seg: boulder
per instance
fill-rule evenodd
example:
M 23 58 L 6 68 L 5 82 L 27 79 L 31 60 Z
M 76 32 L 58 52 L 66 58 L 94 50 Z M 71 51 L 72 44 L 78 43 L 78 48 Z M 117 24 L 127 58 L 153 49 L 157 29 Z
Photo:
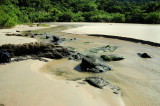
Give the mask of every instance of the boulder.
M 91 85 L 95 87 L 97 87 L 101 89 L 110 83 L 108 82 L 102 78 L 97 77 L 93 76 L 94 77 L 89 77 L 85 78 L 85 81 L 89 83 Z
M 11 61 L 11 58 L 9 53 L 7 52 L 0 51 L 0 63 L 6 63 Z
M 99 73 L 111 70 L 111 68 L 109 66 L 96 62 L 96 58 L 93 56 L 85 56 L 85 58 L 84 56 L 80 65 L 83 70 L 88 72 Z
M 124 58 L 124 57 L 113 54 L 109 55 L 101 55 L 101 58 L 105 61 L 117 61 L 125 59 Z
M 146 53 L 137 53 L 140 57 L 145 58 L 151 58 L 151 56 Z

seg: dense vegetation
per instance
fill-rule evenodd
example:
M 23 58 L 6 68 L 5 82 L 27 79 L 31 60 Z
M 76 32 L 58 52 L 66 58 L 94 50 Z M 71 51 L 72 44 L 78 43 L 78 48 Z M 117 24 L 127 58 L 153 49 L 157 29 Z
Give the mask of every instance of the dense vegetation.
M 0 26 L 4 26 L 5 27 L 10 26 L 14 26 L 17 24 L 32 22 L 118 22 L 137 23 L 145 23 L 156 24 L 160 23 L 160 2 L 157 0 L 104 0 L 0 0 Z

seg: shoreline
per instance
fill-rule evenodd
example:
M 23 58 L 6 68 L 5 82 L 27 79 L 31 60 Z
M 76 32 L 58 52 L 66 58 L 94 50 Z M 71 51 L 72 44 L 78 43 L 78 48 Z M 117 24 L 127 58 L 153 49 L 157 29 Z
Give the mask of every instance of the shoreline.
M 0 99 L 0 104 L 2 104 L 6 106 L 18 106 L 16 105 L 25 106 L 48 106 L 52 105 L 63 106 L 89 106 L 87 105 L 97 106 L 101 105 L 102 106 L 108 106 L 112 105 L 117 106 L 125 106 L 124 101 L 117 95 L 113 94 L 111 90 L 108 88 L 103 90 L 99 89 L 93 87 L 88 84 L 84 85 L 78 84 L 78 82 L 75 82 L 63 80 L 59 80 L 48 78 L 47 77 L 44 73 L 40 72 L 41 68 L 47 64 L 37 60 L 25 60 L 23 61 L 10 63 L 8 64 L 1 65 L 0 70 L 0 94 L 3 95 Z M 5 33 L 17 33 L 16 30 L 24 31 L 27 30 L 32 30 L 43 29 L 44 27 L 40 28 L 34 27 L 28 27 L 24 26 L 25 27 L 21 28 L 22 26 L 18 26 L 20 28 L 7 29 L 4 29 L 0 30 L 1 37 L 0 40 L 4 40 L 6 41 L 0 43 L 0 45 L 7 44 L 5 43 L 20 44 L 34 42 L 38 41 L 35 39 L 28 38 L 16 36 L 5 36 Z M 107 95 L 111 95 L 107 97 L 104 93 L 105 91 Z M 75 97 L 76 94 L 76 99 Z
M 120 38 L 123 40 L 122 38 L 130 38 L 136 40 L 134 39 L 141 41 L 143 43 L 151 42 L 155 43 L 156 43 L 160 44 L 160 35 L 159 37 L 160 29 L 160 24 L 156 25 L 152 24 L 152 25 L 141 24 L 137 24 L 115 23 L 82 23 L 65 23 L 65 25 L 69 24 L 73 25 L 77 25 L 80 27 L 68 29 L 67 30 L 63 30 L 62 32 L 76 34 L 94 35 L 104 35 L 108 36 Z M 60 25 L 62 24 L 63 26 L 63 23 L 60 23 Z M 58 25 L 58 24 L 59 23 L 55 24 Z M 150 44 L 152 43 L 148 43 Z
M 1 40 L 0 45 L 7 44 L 21 44 L 35 42 L 38 40 L 34 38 L 21 37 L 19 36 L 7 36 L 4 34 L 10 33 L 14 34 L 18 34 L 23 31 L 29 31 L 27 30 L 31 31 L 35 30 L 48 28 L 55 27 L 55 25 L 51 25 L 50 27 L 41 27 L 35 26 L 31 27 L 28 25 L 18 25 L 14 27 L 9 29 L 0 29 L 0 42 Z M 16 32 L 19 31 L 21 32 Z

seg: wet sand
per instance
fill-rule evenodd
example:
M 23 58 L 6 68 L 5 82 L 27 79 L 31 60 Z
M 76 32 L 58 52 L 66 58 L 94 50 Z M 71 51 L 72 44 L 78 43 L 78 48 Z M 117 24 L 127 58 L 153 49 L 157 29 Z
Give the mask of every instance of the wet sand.
M 54 34 L 61 35 L 66 38 L 68 39 L 77 38 L 77 40 L 69 42 L 64 43 L 63 46 L 68 47 L 73 47 L 78 51 L 79 51 L 83 53 L 87 51 L 91 48 L 96 47 L 107 45 L 117 46 L 119 47 L 115 52 L 103 53 L 106 54 L 118 54 L 124 56 L 125 58 L 124 60 L 116 62 L 111 62 L 103 63 L 109 65 L 113 69 L 112 71 L 101 74 L 96 74 L 96 76 L 99 76 L 104 78 L 109 81 L 114 85 L 116 85 L 120 87 L 122 93 L 121 94 L 122 97 L 125 102 L 126 106 L 156 106 L 160 105 L 160 85 L 159 87 L 160 75 L 159 65 L 160 59 L 159 55 L 160 51 L 159 52 L 160 48 L 142 44 L 138 43 L 136 43 L 114 39 L 109 38 L 88 36 L 84 34 L 79 34 L 82 32 L 83 33 L 82 27 L 76 26 L 76 24 L 74 24 L 76 30 L 80 32 L 75 34 L 74 29 L 68 29 L 60 33 L 58 32 L 53 32 Z M 93 74 L 76 73 L 75 70 L 75 66 L 78 66 L 79 63 L 71 60 L 71 61 L 58 60 L 52 62 L 48 64 L 45 68 L 47 67 L 46 72 L 49 74 L 54 76 L 56 74 L 57 70 L 61 70 L 63 74 L 59 74 L 61 75 L 57 79 L 64 77 L 63 78 L 69 79 L 67 78 L 77 78 L 81 77 L 92 76 Z M 148 53 L 153 58 L 149 59 L 145 59 L 141 58 L 136 54 L 139 53 Z M 101 30 L 99 31 L 106 30 L 101 28 L 99 29 L 94 30 L 95 32 Z M 65 23 L 65 27 L 67 25 L 73 25 L 73 23 L 69 24 Z M 91 30 L 85 29 L 86 32 Z M 99 54 L 95 54 L 96 56 L 101 55 Z M 68 33 L 67 31 L 74 31 Z M 59 24 L 62 25 L 63 27 L 63 24 Z M 64 33 L 67 32 L 68 34 Z M 60 63 L 61 65 L 58 64 Z
M 111 105 L 118 106 L 124 106 L 123 101 L 118 97 L 111 92 L 109 88 L 104 89 L 106 90 L 102 90 L 95 88 L 94 88 L 88 85 L 83 85 L 76 83 L 72 81 L 61 80 L 57 80 L 53 78 L 52 80 L 48 78 L 44 74 L 39 72 L 40 68 L 45 64 L 43 62 L 32 60 L 28 60 L 26 61 L 12 63 L 5 65 L 1 65 L 0 70 L 0 103 L 5 105 L 6 106 L 86 106 L 90 105 L 95 106 L 113 106 Z

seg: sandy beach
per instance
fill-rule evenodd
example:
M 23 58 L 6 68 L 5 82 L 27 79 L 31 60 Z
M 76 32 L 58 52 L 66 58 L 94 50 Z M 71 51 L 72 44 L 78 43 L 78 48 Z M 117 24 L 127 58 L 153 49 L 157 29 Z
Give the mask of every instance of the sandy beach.
M 7 29 L 0 29 L 0 37 L 1 35 L 0 40 L 0 45 L 7 44 L 21 44 L 25 43 L 36 42 L 37 40 L 33 38 L 18 37 L 16 36 L 8 36 L 4 35 L 7 34 L 11 33 L 14 34 L 12 33 L 17 34 L 21 33 L 16 31 L 28 31 L 42 29 L 46 28 L 55 27 L 55 25 L 52 25 L 48 27 L 37 27 L 35 26 L 31 27 L 27 25 L 18 25 L 13 28 Z
M 76 28 L 74 28 L 67 30 L 62 31 L 67 33 L 82 34 L 94 34 L 111 35 L 125 37 L 133 38 L 138 39 L 160 43 L 160 26 L 159 24 L 155 25 L 145 24 L 129 24 L 113 23 L 86 23 L 78 24 L 77 22 L 77 25 L 83 25 L 83 26 Z
M 113 52 L 115 54 L 119 54 L 125 57 L 125 59 L 121 61 L 113 62 L 102 62 L 112 67 L 112 71 L 106 72 L 102 74 L 98 74 L 82 73 L 75 70 L 75 67 L 79 65 L 79 62 L 72 60 L 65 59 L 55 60 L 51 60 L 47 63 L 41 61 L 35 60 L 27 60 L 19 62 L 14 62 L 7 64 L 0 64 L 0 96 L 0 104 L 4 104 L 6 106 L 91 106 L 154 106 L 158 106 L 160 103 L 159 95 L 160 97 L 160 88 L 159 84 L 160 78 L 159 64 L 160 60 L 159 53 L 159 48 L 147 45 L 126 41 L 108 38 L 100 37 L 87 36 L 86 34 L 115 34 L 115 36 L 119 34 L 120 30 L 125 29 L 120 29 L 121 25 L 119 24 L 115 25 L 110 23 L 109 24 L 97 23 L 88 24 L 84 23 L 51 23 L 55 27 L 48 29 L 42 31 L 40 27 L 34 28 L 26 26 L 19 26 L 12 29 L 0 29 L 0 41 L 0 45 L 8 43 L 19 44 L 33 42 L 37 41 L 36 39 L 30 38 L 10 36 L 5 36 L 5 33 L 16 33 L 16 30 L 24 31 L 25 30 L 38 30 L 39 33 L 46 32 L 50 30 L 49 34 L 58 35 L 67 39 L 71 39 L 76 38 L 77 40 L 73 41 L 69 40 L 61 44 L 65 47 L 70 47 L 74 48 L 78 51 L 83 53 L 94 47 L 97 47 L 107 45 L 117 46 L 119 48 Z M 74 81 L 66 80 L 68 79 L 91 76 L 94 76 L 92 75 L 101 77 L 120 88 L 121 93 L 117 95 L 107 86 L 103 89 L 96 88 L 88 84 L 81 84 L 78 82 L 83 82 L 82 80 Z M 145 52 L 150 54 L 152 58 L 150 59 L 143 59 L 137 56 L 137 53 L 143 53 Z M 125 35 L 130 34 L 133 38 L 132 34 L 135 35 L 134 31 L 128 30 L 128 33 Z M 56 74 L 58 69 L 64 74 L 60 75 Z M 110 51 L 105 54 L 113 54 Z M 110 29 L 111 32 L 107 33 L 109 32 L 105 29 Z M 153 30 L 152 30 L 154 33 L 159 33 Z M 149 39 L 143 38 L 144 41 Z M 99 54 L 94 53 L 97 57 Z M 137 36 L 142 32 L 138 32 Z
M 46 74 L 39 71 L 44 69 L 40 67 L 44 67 L 46 63 L 36 60 L 24 60 L 26 61 L 19 62 L 15 62 L 7 64 L 1 65 L 0 66 L 0 104 L 2 104 L 5 106 L 90 106 L 88 105 L 97 106 L 123 106 L 125 105 L 123 101 L 120 96 L 113 94 L 110 88 L 106 87 L 106 88 L 102 90 L 97 88 L 95 88 L 89 85 L 83 85 L 73 81 L 59 80 L 55 78 L 48 77 L 48 74 Z M 20 44 L 32 42 L 38 41 L 35 39 L 22 37 L 12 36 L 5 36 L 5 33 L 17 33 L 16 30 L 23 31 L 27 30 L 31 30 L 42 29 L 42 27 L 34 27 L 36 28 L 21 25 L 16 27 L 12 29 L 1 29 L 0 32 L 1 35 L 0 40 L 0 44 L 9 44 L 7 43 L 16 44 Z

